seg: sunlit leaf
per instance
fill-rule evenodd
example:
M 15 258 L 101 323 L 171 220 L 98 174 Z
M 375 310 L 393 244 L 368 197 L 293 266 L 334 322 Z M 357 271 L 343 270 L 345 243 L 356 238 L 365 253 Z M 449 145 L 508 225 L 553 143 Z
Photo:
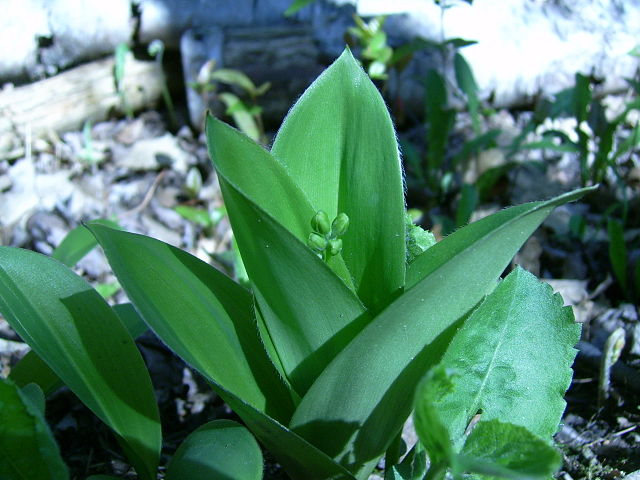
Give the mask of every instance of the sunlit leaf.
M 347 49 L 307 90 L 290 110 L 273 143 L 272 153 L 284 166 L 298 187 L 305 193 L 314 211 L 323 210 L 332 218 L 342 211 L 350 217 L 350 227 L 343 239 L 343 257 L 353 279 L 358 295 L 365 305 L 375 312 L 384 307 L 403 285 L 405 264 L 404 241 L 404 205 L 400 161 L 394 130 L 389 114 L 379 92 Z

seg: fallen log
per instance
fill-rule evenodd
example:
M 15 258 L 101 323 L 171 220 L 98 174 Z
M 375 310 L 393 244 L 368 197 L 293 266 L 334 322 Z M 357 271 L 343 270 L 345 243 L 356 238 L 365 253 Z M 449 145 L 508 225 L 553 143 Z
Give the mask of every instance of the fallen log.
M 123 97 L 129 108 L 135 111 L 155 104 L 161 95 L 163 74 L 159 66 L 154 62 L 136 60 L 131 57 L 126 60 L 122 85 L 122 95 L 117 91 L 114 73 L 115 60 L 111 58 L 95 61 L 70 70 L 51 78 L 20 87 L 5 87 L 0 93 L 0 139 L 13 134 L 23 137 L 27 131 L 34 137 L 45 136 L 52 132 L 58 133 L 78 129 L 88 120 L 94 122 L 103 120 L 113 113 L 123 113 Z

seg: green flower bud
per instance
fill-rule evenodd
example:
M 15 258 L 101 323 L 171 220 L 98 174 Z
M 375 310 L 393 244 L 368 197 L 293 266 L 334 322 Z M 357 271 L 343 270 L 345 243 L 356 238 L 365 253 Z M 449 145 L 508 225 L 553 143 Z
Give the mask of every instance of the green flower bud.
M 340 239 L 332 239 L 328 241 L 329 247 L 329 251 L 330 255 L 334 256 L 339 254 L 341 252 L 342 248 L 342 240 Z
M 327 240 L 320 235 L 312 232 L 309 236 L 307 243 L 310 248 L 315 251 L 320 252 L 324 251 L 327 246 Z
M 311 226 L 314 232 L 316 232 L 320 234 L 325 235 L 329 234 L 331 229 L 330 225 L 329 218 L 326 212 L 319 210 L 314 216 L 311 221 Z
M 341 236 L 345 234 L 348 228 L 349 224 L 349 220 L 348 216 L 344 213 L 339 213 L 337 217 L 333 221 L 331 228 L 331 231 L 333 238 Z

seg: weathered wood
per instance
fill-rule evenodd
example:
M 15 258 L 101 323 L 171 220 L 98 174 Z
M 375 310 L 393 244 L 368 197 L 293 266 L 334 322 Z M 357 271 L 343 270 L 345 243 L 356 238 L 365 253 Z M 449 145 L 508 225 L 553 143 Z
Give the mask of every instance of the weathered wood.
M 17 88 L 5 87 L 0 93 L 0 138 L 13 131 L 23 134 L 28 128 L 33 136 L 42 136 L 52 132 L 61 132 L 80 128 L 87 120 L 94 121 L 104 120 L 107 116 L 115 111 L 122 112 L 121 100 L 116 89 L 114 74 L 114 58 L 109 58 L 89 63 L 51 78 Z M 163 74 L 155 62 L 144 62 L 130 58 L 126 60 L 123 87 L 127 104 L 134 110 L 153 105 L 161 95 Z

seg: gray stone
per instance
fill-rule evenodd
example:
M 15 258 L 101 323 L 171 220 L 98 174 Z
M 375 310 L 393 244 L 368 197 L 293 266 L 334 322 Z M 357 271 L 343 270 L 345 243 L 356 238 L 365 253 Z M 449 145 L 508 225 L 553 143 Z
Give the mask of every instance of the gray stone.
M 58 216 L 52 213 L 42 211 L 38 211 L 31 216 L 27 222 L 27 228 L 38 251 L 46 255 L 50 255 L 66 235 L 68 230 L 66 223 Z

